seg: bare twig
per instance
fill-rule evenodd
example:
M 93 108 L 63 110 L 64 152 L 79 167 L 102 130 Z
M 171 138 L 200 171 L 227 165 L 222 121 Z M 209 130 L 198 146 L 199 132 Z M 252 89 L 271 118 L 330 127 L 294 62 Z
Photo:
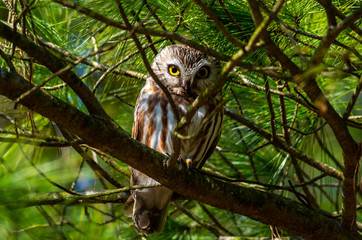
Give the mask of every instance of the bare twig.
M 248 40 L 249 40 L 247 35 L 245 34 L 243 30 L 239 25 L 228 9 L 226 7 L 222 0 L 218 0 L 218 1 L 220 5 L 223 9 L 224 11 L 228 16 L 230 20 L 235 26 L 242 35 L 243 33 L 243 37 L 244 37 Z
M 272 144 L 277 147 L 293 155 L 302 161 L 328 175 L 341 180 L 343 179 L 342 175 L 340 172 L 328 165 L 318 161 L 291 146 L 289 146 L 283 141 L 278 137 L 276 136 Z M 270 133 L 267 132 L 252 121 L 248 119 L 243 116 L 237 114 L 229 109 L 224 108 L 224 113 L 231 118 L 245 125 L 261 136 L 265 138 L 266 140 L 271 141 L 272 137 Z
M 264 80 L 264 81 L 266 92 L 266 97 L 269 109 L 270 115 L 270 125 L 272 138 L 271 141 L 273 141 L 276 136 L 275 121 L 275 114 L 269 90 L 270 90 L 268 79 L 265 75 Z
M 290 130 L 292 130 L 304 136 L 305 136 L 315 133 L 319 131 L 325 126 L 326 126 L 327 123 L 325 122 L 320 126 L 316 129 L 312 131 L 308 132 L 306 132 L 300 131 L 300 130 L 293 127 L 291 127 L 282 123 L 280 123 L 276 121 L 275 123 L 276 123 L 281 126 L 288 128 Z
M 122 188 L 125 187 L 121 184 L 115 179 L 106 171 L 93 159 L 78 145 L 73 145 L 72 147 L 76 150 L 83 159 L 92 169 L 97 176 L 98 177 L 106 179 L 109 183 L 118 188 Z M 65 130 L 60 129 L 64 137 L 69 141 L 71 141 L 73 137 L 72 136 L 72 135 Z
M 216 150 L 216 153 L 223 159 L 226 164 L 234 170 L 240 180 L 244 180 L 248 179 L 238 170 L 239 169 L 235 167 L 234 164 L 231 163 L 220 151 Z
M 200 0 L 195 0 L 195 1 L 201 8 L 213 21 L 216 26 L 225 37 L 232 43 L 237 46 L 241 48 L 243 48 L 246 46 L 241 41 L 232 37 L 228 31 L 218 18 L 216 14 L 210 9 Z
M 41 213 L 48 223 L 50 227 L 52 227 L 59 236 L 60 238 L 65 240 L 67 239 L 65 235 L 60 227 L 61 226 L 57 226 L 54 221 L 51 217 L 44 209 L 42 206 L 36 206 L 36 207 L 40 213 Z
M 360 93 L 362 89 L 362 76 L 361 76 L 352 96 L 345 111 L 343 115 L 343 119 L 345 120 L 348 119 L 357 100 Z
M 285 104 L 283 96 L 279 96 L 280 109 L 282 122 L 283 126 L 283 133 L 285 141 L 287 145 L 292 146 L 292 142 L 290 136 L 288 127 L 287 117 Z M 302 183 L 305 181 L 303 175 L 301 174 L 301 170 L 299 166 L 296 158 L 292 155 L 290 156 L 291 162 L 295 170 L 298 181 Z M 314 207 L 318 207 L 318 205 L 314 197 L 311 193 L 307 186 L 303 186 L 302 188 L 307 197 L 310 204 Z M 278 88 L 281 92 L 283 88 L 283 84 L 279 81 L 278 82 Z
M 217 237 L 221 236 L 221 234 L 215 227 L 201 219 L 193 213 L 187 209 L 183 206 L 179 204 L 176 202 L 172 202 L 173 205 L 182 212 L 186 215 L 191 219 L 193 220 L 203 227 L 208 230 Z
M 136 107 L 132 104 L 126 101 L 116 94 L 114 94 L 114 98 L 115 97 L 122 102 L 133 108 L 134 108 Z
M 226 234 L 233 235 L 231 232 L 221 225 L 219 221 L 217 219 L 207 208 L 204 204 L 199 203 L 200 206 L 203 210 L 209 217 L 214 223 L 217 227 L 226 233 Z
M 15 67 L 11 60 L 11 57 L 9 56 L 4 52 L 0 49 L 0 55 L 5 61 L 9 67 L 10 71 L 15 71 Z
M 269 89 L 269 92 L 273 94 L 284 96 L 293 100 L 307 108 L 314 112 L 318 113 L 318 111 L 314 106 L 307 102 L 303 99 L 299 98 L 295 95 L 289 92 L 285 93 L 277 90 L 271 89 Z M 242 81 L 237 81 L 236 83 L 240 85 L 252 88 L 256 90 L 262 91 L 266 92 L 266 88 L 255 84 L 249 81 L 246 77 L 241 75 L 240 78 L 241 76 Z

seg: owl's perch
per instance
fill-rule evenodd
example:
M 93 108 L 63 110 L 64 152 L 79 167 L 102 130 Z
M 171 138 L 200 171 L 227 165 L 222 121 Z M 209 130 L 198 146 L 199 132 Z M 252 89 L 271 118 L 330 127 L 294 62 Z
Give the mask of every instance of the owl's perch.
M 147 174 L 161 183 L 186 197 L 229 211 L 247 216 L 258 221 L 278 227 L 308 239 L 362 239 L 358 232 L 350 232 L 340 227 L 340 221 L 315 210 L 306 207 L 297 202 L 265 191 L 259 190 L 244 184 L 240 186 L 220 181 L 209 177 L 192 169 L 186 171 L 185 167 L 175 168 L 171 171 L 162 167 L 168 157 L 149 148 L 130 138 L 130 136 L 114 123 L 103 119 L 92 117 L 40 89 L 21 100 L 21 104 L 33 110 L 55 122 L 61 127 L 82 138 L 84 142 L 109 154 L 123 162 Z M 35 86 L 16 73 L 11 73 L 0 68 L 0 94 L 14 100 L 24 93 Z

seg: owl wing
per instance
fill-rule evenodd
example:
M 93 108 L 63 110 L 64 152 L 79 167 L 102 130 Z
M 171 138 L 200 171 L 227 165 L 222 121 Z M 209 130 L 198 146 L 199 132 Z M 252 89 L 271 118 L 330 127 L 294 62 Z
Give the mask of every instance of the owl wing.
M 162 231 L 163 230 L 167 215 L 167 211 L 173 191 L 165 187 L 162 186 L 158 187 L 132 190 L 131 196 L 127 202 L 124 211 L 126 216 L 131 216 L 133 219 L 137 230 L 147 235 Z M 159 136 L 165 127 L 162 123 L 162 116 L 170 116 L 163 111 L 167 111 L 167 107 L 162 109 L 160 106 L 164 106 L 166 99 L 161 98 L 159 93 L 154 91 L 147 83 L 139 95 L 136 105 L 134 117 L 134 122 L 131 137 L 150 147 L 157 149 L 161 139 Z M 139 171 L 131 167 L 131 186 L 138 185 L 153 185 L 158 184 L 158 182 Z
M 203 158 L 201 160 L 199 164 L 198 163 L 198 168 L 202 169 L 200 168 L 203 166 L 207 159 L 209 159 L 216 147 L 221 135 L 221 126 L 223 119 L 223 111 L 221 111 L 215 115 L 214 118 L 211 119 L 213 122 L 211 126 L 215 129 L 205 129 L 208 131 L 213 131 L 215 135 L 213 138 L 213 140 L 207 149 L 207 151 Z

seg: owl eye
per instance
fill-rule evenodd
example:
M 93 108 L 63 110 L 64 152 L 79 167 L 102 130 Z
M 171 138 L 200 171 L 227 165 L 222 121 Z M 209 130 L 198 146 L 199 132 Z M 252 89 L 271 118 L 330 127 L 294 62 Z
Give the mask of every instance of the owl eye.
M 169 73 L 174 76 L 178 76 L 180 73 L 180 71 L 178 67 L 174 65 L 170 65 L 169 68 Z
M 209 71 L 207 67 L 201 67 L 197 73 L 197 77 L 202 78 L 207 78 L 209 75 Z

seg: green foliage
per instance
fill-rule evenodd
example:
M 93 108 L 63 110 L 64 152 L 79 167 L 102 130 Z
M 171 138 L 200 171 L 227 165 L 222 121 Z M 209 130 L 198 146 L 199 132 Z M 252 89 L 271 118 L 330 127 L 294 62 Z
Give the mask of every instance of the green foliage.
M 18 200 L 30 193 L 61 191 L 50 180 L 68 189 L 77 182 L 78 190 L 98 190 L 115 188 L 96 174 L 71 147 L 39 147 L 35 138 L 16 136 L 15 132 L 27 132 L 57 138 L 62 136 L 60 130 L 49 120 L 20 106 L 14 110 L 12 102 L 0 97 L 0 113 L 16 121 L 16 123 L 1 119 L 0 128 L 9 130 L 8 134 L 0 133 L 0 203 L 14 203 L 10 209 L 6 204 L 0 205 L 0 239 L 144 239 L 132 228 L 132 220 L 123 215 L 123 204 L 98 204 L 34 206 L 28 207 L 16 206 Z M 44 41 L 51 43 L 77 57 L 85 56 L 99 49 L 112 48 L 86 59 L 111 67 L 138 50 L 131 39 L 120 41 L 129 32 L 112 27 L 83 14 L 48 0 L 38 0 L 31 6 L 25 22 L 29 37 L 36 36 Z M 291 163 L 291 156 L 270 144 L 251 154 L 249 153 L 268 142 L 257 133 L 225 116 L 223 127 L 223 132 L 218 146 L 227 152 L 214 153 L 204 169 L 235 179 L 240 177 L 238 170 L 247 180 L 289 187 L 288 181 L 297 186 L 295 170 Z M 136 26 L 151 13 L 148 8 L 156 9 L 157 18 L 151 17 L 143 23 L 145 28 L 172 31 L 177 28 L 176 33 L 198 43 L 230 56 L 238 50 L 218 29 L 210 18 L 192 1 L 153 0 L 149 1 L 124 1 L 124 7 L 131 23 Z M 333 45 L 318 70 L 318 83 L 336 110 L 342 115 L 361 75 L 360 60 L 356 54 L 338 45 Z M 237 67 L 224 88 L 223 97 L 228 100 L 226 106 L 237 111 L 240 104 L 244 116 L 270 132 L 271 125 L 270 108 L 264 91 L 256 90 L 241 84 L 244 76 L 251 83 L 261 87 L 268 81 L 271 89 L 278 90 L 278 83 L 273 79 L 262 74 Z M 130 135 L 133 121 L 133 108 L 115 98 L 114 94 L 133 105 L 143 84 L 143 80 L 112 72 L 108 74 L 94 93 L 108 114 Z M 323 7 L 314 0 L 286 1 L 278 16 L 287 25 L 317 36 L 325 36 L 327 29 L 327 18 Z M 291 141 L 294 146 L 317 160 L 338 168 L 327 152 L 331 152 L 341 165 L 342 153 L 330 129 L 328 125 L 316 134 L 304 135 L 291 130 Z M 247 43 L 256 28 L 246 1 L 225 1 L 224 4 L 237 23 L 233 22 L 217 1 L 206 2 L 233 37 Z M 300 42 L 293 42 L 277 22 L 273 22 L 268 29 L 273 41 L 299 67 L 304 68 L 321 40 L 295 33 Z M 213 234 L 179 211 L 175 206 L 170 206 L 170 216 L 163 233 L 147 239 L 216 239 Z M 270 237 L 270 228 L 261 223 L 233 213 L 206 206 L 211 213 L 228 232 L 220 231 L 223 235 Z M 295 114 L 296 101 L 284 97 L 287 123 L 305 133 L 313 132 L 324 124 L 324 120 L 305 106 L 298 104 L 298 115 Z M 311 188 L 321 209 L 328 211 L 340 211 L 340 182 L 327 176 L 317 183 L 332 186 L 323 191 L 317 187 Z M 53 74 L 48 69 L 35 63 L 14 58 L 13 62 L 19 72 L 36 84 L 40 84 Z M 110 19 L 122 22 L 116 3 L 112 1 L 91 0 L 75 2 Z M 91 90 L 104 72 L 89 64 L 82 63 L 74 67 L 74 71 Z M 243 58 L 243 62 L 263 67 L 278 67 L 265 49 L 261 48 Z M 48 91 L 55 96 L 86 112 L 85 108 L 76 94 L 67 86 Z M 98 161 L 99 165 L 122 184 L 128 186 L 129 179 L 106 164 L 100 155 L 91 149 L 85 148 L 86 153 Z M 129 70 L 146 74 L 146 69 L 139 54 L 135 54 L 115 69 L 123 72 Z M 360 53 L 362 47 L 355 32 L 348 28 L 336 40 Z M 195 201 L 178 201 L 197 216 L 215 227 L 213 220 Z M 282 134 L 282 119 L 279 96 L 272 94 L 271 100 L 275 115 L 275 126 L 277 134 Z M 334 6 L 347 15 L 358 5 L 357 1 L 333 1 Z M 279 91 L 305 97 L 294 84 L 284 82 Z M 321 173 L 303 163 L 297 162 L 305 174 L 306 182 Z M 12 44 L 0 38 L 1 48 L 11 55 Z M 7 21 L 7 8 L 0 2 L 0 21 Z M 362 115 L 362 101 L 358 101 L 352 112 L 353 116 Z M 361 129 L 352 128 L 351 132 L 357 142 L 362 140 Z M 168 39 L 154 45 L 157 51 L 174 42 Z M 60 78 L 53 78 L 45 87 L 54 87 L 63 83 Z M 70 56 L 66 57 L 52 49 L 48 50 L 68 62 L 75 62 Z M 3 139 L 29 139 L 28 144 L 7 142 Z M 137 34 L 143 46 L 150 44 L 146 36 Z M 146 53 L 150 63 L 155 55 L 151 48 L 147 48 Z M 296 200 L 294 193 L 283 191 L 282 195 Z M 127 166 L 121 162 L 113 159 L 123 170 L 128 171 Z M 9 68 L 4 60 L 0 57 L 0 67 Z M 275 1 L 267 1 L 267 8 L 272 9 Z M 17 48 L 14 55 L 27 57 Z M 161 41 L 161 37 L 151 36 L 152 42 Z M 17 4 L 17 15 L 21 13 L 21 6 Z M 238 100 L 239 104 L 235 101 L 231 88 Z M 347 62 L 353 66 L 346 70 Z M 250 155 L 255 168 L 251 168 Z M 318 144 L 319 137 L 324 147 Z M 355 24 L 361 26 L 361 20 Z

